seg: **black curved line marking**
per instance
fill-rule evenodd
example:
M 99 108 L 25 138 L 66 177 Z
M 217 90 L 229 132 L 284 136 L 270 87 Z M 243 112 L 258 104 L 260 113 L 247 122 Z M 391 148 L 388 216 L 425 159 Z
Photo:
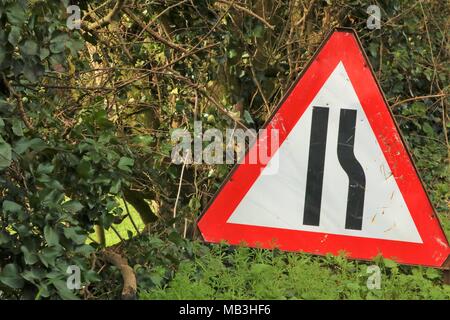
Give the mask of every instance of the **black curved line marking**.
M 345 229 L 362 230 L 363 213 L 365 190 L 366 181 L 364 172 L 362 167 L 354 155 L 354 144 L 356 120 L 357 111 L 349 109 L 341 109 L 340 116 L 339 130 L 337 151 L 338 159 L 342 167 L 347 174 L 349 179 L 349 184 L 347 202 L 346 218 Z
M 303 222 L 304 225 L 309 225 L 318 226 L 320 221 L 320 215 L 322 192 L 324 169 L 325 155 L 327 134 L 328 122 L 329 108 L 321 107 L 313 107 L 310 140 L 310 141 L 307 176 L 305 198 Z

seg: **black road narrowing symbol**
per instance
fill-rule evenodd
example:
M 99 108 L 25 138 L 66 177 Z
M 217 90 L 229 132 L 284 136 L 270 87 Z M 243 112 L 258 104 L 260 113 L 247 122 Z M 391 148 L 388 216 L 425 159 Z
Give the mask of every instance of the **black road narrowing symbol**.
M 366 183 L 364 171 L 354 154 L 354 148 L 356 121 L 357 110 L 348 109 L 340 109 L 340 116 L 338 137 L 337 154 L 339 162 L 349 179 L 345 228 L 355 230 L 361 230 L 362 228 L 365 188 Z M 319 226 L 320 222 L 320 216 L 324 169 L 329 109 L 324 107 L 313 107 L 310 141 L 305 200 L 303 224 L 306 225 Z

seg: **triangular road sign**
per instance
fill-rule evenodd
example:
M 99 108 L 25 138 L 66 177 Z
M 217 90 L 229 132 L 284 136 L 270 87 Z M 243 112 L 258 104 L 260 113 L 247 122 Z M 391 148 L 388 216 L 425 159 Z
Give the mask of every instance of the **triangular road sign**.
M 322 254 L 338 254 L 343 251 L 351 258 L 371 259 L 380 254 L 401 263 L 441 267 L 450 254 L 450 247 L 404 143 L 385 99 L 354 31 L 349 29 L 335 29 L 322 45 L 302 74 L 287 94 L 265 127 L 267 131 L 266 137 L 259 136 L 241 163 L 237 165 L 205 211 L 197 226 L 208 243 L 225 241 L 233 245 L 244 243 L 250 246 Z M 246 160 L 255 148 L 265 149 L 270 160 L 253 164 Z M 279 146 L 272 147 L 265 142 L 271 130 L 278 130 Z

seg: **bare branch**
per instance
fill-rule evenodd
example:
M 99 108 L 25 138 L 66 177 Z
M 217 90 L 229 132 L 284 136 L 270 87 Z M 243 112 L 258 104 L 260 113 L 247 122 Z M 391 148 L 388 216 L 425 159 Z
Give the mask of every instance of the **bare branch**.
M 112 22 L 112 20 L 117 13 L 122 10 L 123 7 L 126 1 L 127 0 L 117 0 L 116 4 L 106 16 L 95 22 L 88 24 L 83 24 L 83 29 L 90 31 L 98 29 L 106 26 Z
M 128 8 L 124 8 L 124 12 L 134 21 L 144 30 L 154 38 L 164 44 L 173 49 L 180 51 L 185 54 L 189 52 L 187 50 L 168 40 L 164 38 L 160 35 L 154 31 L 150 29 L 147 25 Z
M 233 2 L 228 1 L 224 0 L 219 0 L 216 2 L 233 6 L 233 7 L 242 11 L 250 15 L 259 20 L 270 29 L 273 30 L 274 30 L 275 27 L 268 22 L 262 17 L 258 15 L 249 9 Z
M 31 130 L 33 130 L 33 127 L 31 123 L 26 114 L 25 109 L 23 103 L 22 96 L 18 93 L 17 93 L 9 82 L 6 78 L 4 74 L 3 75 L 3 81 L 5 85 L 9 91 L 10 95 L 16 99 L 18 108 L 19 114 L 26 127 Z

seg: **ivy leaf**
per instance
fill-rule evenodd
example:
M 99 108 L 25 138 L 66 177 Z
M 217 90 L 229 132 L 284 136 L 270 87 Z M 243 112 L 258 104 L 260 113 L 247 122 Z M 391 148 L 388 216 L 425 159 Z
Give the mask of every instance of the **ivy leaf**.
M 8 35 L 8 42 L 15 46 L 20 42 L 21 36 L 21 29 L 17 27 L 13 26 L 12 28 L 11 26 L 11 30 Z
M 3 203 L 3 210 L 5 213 L 12 212 L 10 213 L 15 213 L 19 212 L 22 208 L 20 205 L 12 201 L 6 200 L 4 200 Z
M 40 174 L 48 174 L 52 173 L 54 169 L 54 165 L 53 165 L 50 163 L 40 163 L 37 168 L 36 172 Z
M 32 265 L 38 261 L 38 259 L 37 255 L 29 250 L 26 246 L 22 245 L 20 248 L 20 249 L 24 255 L 25 264 Z
M 89 161 L 83 160 L 78 164 L 78 165 L 76 169 L 77 173 L 83 178 L 86 179 L 90 177 L 91 175 L 91 165 Z
M 53 228 L 48 225 L 47 224 L 44 228 L 44 236 L 46 241 L 49 246 L 54 246 L 59 245 L 59 236 L 58 234 Z
M 95 250 L 92 246 L 85 244 L 75 249 L 75 252 L 87 257 L 88 256 L 94 252 Z
M 12 121 L 12 130 L 15 135 L 21 137 L 24 135 L 23 132 L 23 124 L 22 120 L 17 119 L 19 118 L 14 118 Z
M 121 180 L 119 179 L 113 183 L 110 188 L 110 193 L 115 194 L 117 194 L 120 190 L 121 184 Z
M 63 208 L 68 211 L 72 213 L 76 213 L 83 209 L 84 206 L 78 201 L 76 200 L 69 200 L 63 204 Z
M 10 242 L 10 236 L 8 235 L 9 234 L 3 231 L 0 231 L 0 246 L 6 244 Z
M 68 228 L 64 228 L 64 234 L 66 238 L 71 240 L 77 244 L 79 245 L 85 243 L 87 237 L 85 234 L 79 233 L 82 232 L 81 228 L 69 227 Z
M 15 152 L 20 155 L 26 151 L 27 149 L 31 148 L 37 151 L 41 151 L 47 147 L 47 146 L 43 140 L 39 138 L 28 139 L 23 137 L 15 144 L 14 149 Z
M 30 56 L 36 55 L 38 52 L 38 46 L 36 42 L 32 40 L 26 40 L 24 44 L 20 46 L 20 49 L 23 54 Z
M 42 75 L 43 75 L 45 70 L 43 66 L 39 64 L 31 63 L 25 63 L 23 70 L 23 74 L 26 78 L 28 80 L 31 82 L 37 82 Z
M 39 56 L 41 60 L 42 61 L 49 57 L 50 55 L 50 53 L 49 49 L 45 48 L 41 48 Z
M 43 270 L 37 268 L 33 268 L 30 270 L 26 270 L 23 272 L 22 273 L 22 277 L 26 280 L 32 282 L 35 280 L 38 280 L 45 276 Z
M 3 139 L 0 135 L 0 170 L 2 170 L 10 166 L 10 165 L 12 161 L 12 157 L 11 146 L 3 140 Z
M 27 15 L 26 10 L 21 4 L 17 2 L 7 7 L 6 12 L 7 18 L 10 23 L 15 26 L 20 26 L 26 21 Z
M 64 34 L 60 34 L 51 39 L 50 44 L 50 50 L 51 52 L 56 54 L 61 53 L 64 51 L 67 41 L 69 41 L 69 37 L 67 34 L 63 33 Z
M 121 157 L 118 164 L 118 168 L 122 170 L 127 172 L 131 172 L 131 168 L 134 164 L 134 160 L 130 158 L 126 157 Z
M 47 267 L 50 265 L 54 265 L 56 258 L 60 255 L 61 251 L 61 247 L 59 246 L 55 246 L 51 247 L 48 247 L 43 249 L 38 255 L 38 256 L 43 264 Z
M 72 39 L 72 40 L 67 42 L 66 44 L 67 48 L 69 48 L 71 52 L 71 55 L 76 56 L 78 52 L 78 51 L 82 50 L 84 46 L 84 42 L 82 40 L 78 39 Z
M 71 291 L 67 288 L 67 285 L 65 281 L 57 279 L 59 280 L 53 280 L 53 284 L 57 290 L 59 296 L 64 300 L 79 300 L 79 298 Z
M 20 275 L 16 264 L 10 263 L 5 266 L 2 270 L 0 274 L 0 282 L 14 289 L 21 289 L 24 285 L 24 281 Z

